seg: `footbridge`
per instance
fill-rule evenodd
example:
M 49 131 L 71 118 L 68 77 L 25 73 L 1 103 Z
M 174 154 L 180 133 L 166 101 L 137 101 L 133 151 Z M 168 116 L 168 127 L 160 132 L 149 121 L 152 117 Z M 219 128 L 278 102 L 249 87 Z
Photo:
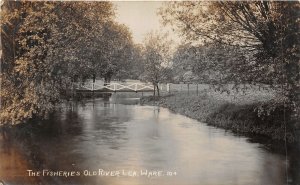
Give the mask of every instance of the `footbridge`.
M 115 83 L 105 84 L 89 83 L 83 84 L 79 83 L 75 83 L 74 85 L 73 83 L 73 87 L 76 92 L 92 92 L 103 93 L 122 92 L 152 92 L 154 91 L 154 87 L 152 84 L 146 83 L 135 83 L 127 84 Z

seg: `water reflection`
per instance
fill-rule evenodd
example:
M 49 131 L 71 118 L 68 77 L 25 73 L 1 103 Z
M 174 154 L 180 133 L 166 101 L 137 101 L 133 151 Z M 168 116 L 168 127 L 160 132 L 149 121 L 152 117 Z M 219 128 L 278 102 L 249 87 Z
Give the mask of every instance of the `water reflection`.
M 221 129 L 214 128 L 177 114 L 172 113 L 166 109 L 156 107 L 133 105 L 116 104 L 95 99 L 81 104 L 75 103 L 71 106 L 66 106 L 61 113 L 53 114 L 49 120 L 45 121 L 36 129 L 30 129 L 30 136 L 21 144 L 15 144 L 21 141 L 17 139 L 0 139 L 1 146 L 0 151 L 0 178 L 9 184 L 98 184 L 119 185 L 154 184 L 191 185 L 195 184 L 214 185 L 247 185 L 264 184 L 280 185 L 286 183 L 285 168 L 285 158 L 284 153 L 266 150 L 264 145 L 251 142 L 245 137 L 238 137 Z M 144 176 L 134 177 L 127 176 L 121 177 L 104 177 L 98 176 L 86 177 L 82 175 L 75 177 L 28 177 L 26 169 L 39 170 L 47 169 L 51 170 L 80 171 L 87 170 L 91 171 L 100 169 L 133 171 L 148 170 L 159 170 L 176 172 L 177 175 L 149 178 Z M 299 180 L 299 167 L 296 152 L 291 152 L 289 158 L 294 166 L 289 167 L 290 184 L 297 184 Z

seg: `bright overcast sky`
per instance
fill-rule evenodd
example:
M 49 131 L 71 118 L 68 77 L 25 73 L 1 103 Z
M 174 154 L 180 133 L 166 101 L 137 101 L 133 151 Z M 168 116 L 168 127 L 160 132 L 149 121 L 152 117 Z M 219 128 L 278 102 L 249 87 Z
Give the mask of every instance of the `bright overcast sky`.
M 117 21 L 121 23 L 126 24 L 132 32 L 133 37 L 134 41 L 141 44 L 146 34 L 153 30 L 158 30 L 163 31 L 162 26 L 160 26 L 160 19 L 158 14 L 157 16 L 158 9 L 162 6 L 163 2 L 159 1 L 120 1 L 116 2 L 117 1 L 113 2 L 116 6 L 117 8 L 116 13 L 117 11 Z M 170 38 L 174 39 L 174 35 Z

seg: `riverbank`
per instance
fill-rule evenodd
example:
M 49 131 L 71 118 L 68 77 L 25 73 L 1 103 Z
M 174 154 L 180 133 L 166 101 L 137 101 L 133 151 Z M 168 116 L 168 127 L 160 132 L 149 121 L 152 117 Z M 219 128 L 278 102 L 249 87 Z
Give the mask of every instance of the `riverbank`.
M 201 91 L 198 95 L 194 94 L 181 93 L 162 96 L 158 98 L 152 96 L 142 97 L 140 101 L 142 105 L 158 105 L 169 109 L 172 111 L 200 121 L 208 124 L 209 125 L 233 131 L 235 133 L 247 135 L 252 134 L 270 137 L 272 140 L 284 140 L 286 137 L 288 142 L 294 142 L 298 140 L 298 136 L 295 132 L 295 128 L 286 127 L 283 121 L 284 110 L 282 106 L 278 106 L 277 108 L 270 112 L 268 116 L 263 116 L 265 115 L 258 116 L 258 106 L 268 106 L 273 103 L 271 98 L 260 98 L 263 100 L 255 101 L 256 98 L 245 97 L 245 100 L 230 100 L 227 98 L 221 98 L 214 93 L 211 93 L 207 91 Z

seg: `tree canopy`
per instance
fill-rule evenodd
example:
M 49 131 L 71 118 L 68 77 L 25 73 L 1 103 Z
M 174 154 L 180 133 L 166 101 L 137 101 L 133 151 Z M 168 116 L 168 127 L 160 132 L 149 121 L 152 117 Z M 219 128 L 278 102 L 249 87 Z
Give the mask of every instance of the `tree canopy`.
M 143 79 L 152 83 L 157 90 L 159 96 L 159 92 L 158 83 L 171 79 L 170 61 L 171 59 L 171 42 L 172 41 L 168 40 L 167 35 L 162 35 L 156 32 L 150 32 L 146 37 L 144 43 L 144 50 L 142 56 L 143 56 L 144 64 L 144 77 Z
M 64 99 L 64 93 L 72 81 L 78 80 L 84 78 L 91 78 L 93 74 L 102 77 L 109 78 L 116 73 L 124 70 L 131 57 L 133 45 L 131 35 L 127 27 L 116 22 L 115 17 L 114 7 L 111 2 L 66 2 L 50 1 L 44 2 L 22 1 L 6 1 L 2 4 L 1 19 L 1 41 L 2 45 L 1 68 L 1 88 L 0 95 L 1 101 L 0 124 L 16 124 L 27 120 L 35 116 L 44 117 L 54 108 L 55 104 Z
M 237 85 L 242 84 L 257 84 L 255 85 L 267 84 L 269 87 L 281 92 L 283 98 L 287 105 L 293 109 L 299 107 L 299 72 L 300 67 L 299 58 L 299 1 L 289 2 L 263 1 L 248 2 L 232 1 L 220 1 L 214 2 L 193 1 L 191 2 L 169 2 L 165 4 L 160 13 L 164 23 L 170 25 L 188 41 L 200 45 L 207 45 L 207 43 L 213 43 L 214 47 L 223 48 L 221 53 L 211 51 L 211 57 L 221 57 L 216 61 L 219 63 L 226 62 L 229 58 L 230 64 L 226 69 L 230 69 L 236 80 L 232 78 L 228 78 L 228 80 L 217 81 L 220 85 L 234 81 Z M 216 69 L 220 66 L 224 66 L 224 64 L 219 65 L 212 65 L 217 67 L 212 69 Z M 232 51 L 235 53 L 235 57 L 231 59 Z M 218 69 L 226 70 L 223 67 Z

